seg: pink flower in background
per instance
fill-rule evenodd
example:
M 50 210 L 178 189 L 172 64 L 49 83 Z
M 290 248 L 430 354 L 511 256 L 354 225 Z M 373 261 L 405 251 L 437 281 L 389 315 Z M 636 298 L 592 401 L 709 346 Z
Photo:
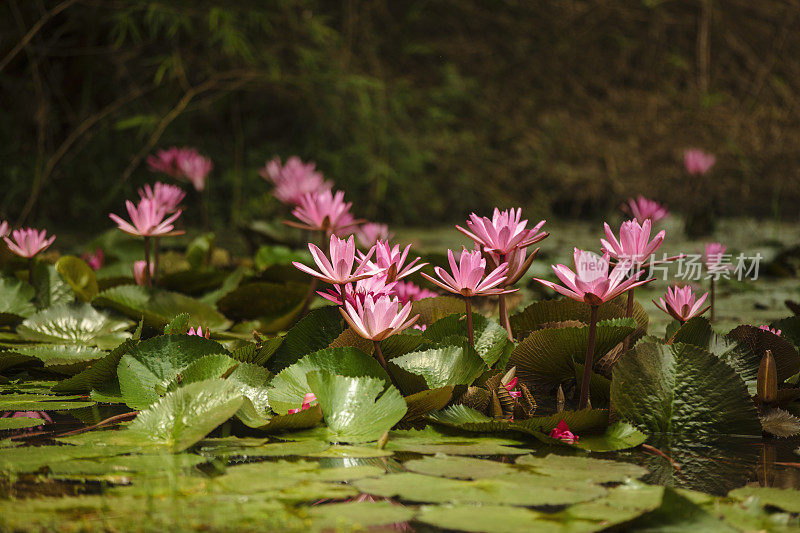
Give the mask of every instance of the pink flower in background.
M 531 229 L 526 228 L 528 220 L 521 220 L 521 208 L 501 211 L 495 207 L 492 219 L 485 217 L 479 217 L 473 212 L 467 222 L 468 230 L 456 225 L 459 231 L 483 247 L 485 251 L 506 255 L 516 248 L 525 248 L 546 238 L 548 233 L 539 231 L 546 221 L 544 219 Z
M 710 308 L 710 306 L 702 307 L 709 293 L 704 294 L 698 299 L 689 286 L 680 287 L 678 286 L 669 287 L 664 296 L 657 302 L 653 300 L 657 307 L 682 323 L 694 317 L 701 315 Z
M 714 270 L 720 268 L 726 250 L 726 246 L 718 242 L 709 242 L 711 243 L 706 243 L 704 253 L 704 263 L 709 270 Z
M 162 208 L 167 213 L 175 213 L 180 203 L 184 198 L 186 193 L 178 186 L 158 182 L 153 186 L 145 185 L 144 188 L 139 190 L 139 194 L 142 199 L 148 199 L 152 201 Z
M 415 323 L 412 327 L 413 329 L 425 332 L 427 328 L 427 325 L 425 324 L 419 324 Z
M 411 245 L 407 245 L 401 253 L 399 245 L 391 246 L 388 242 L 378 241 L 374 247 L 375 251 L 375 261 L 368 264 L 369 273 L 385 273 L 390 281 L 398 280 L 408 276 L 424 267 L 428 263 L 423 263 L 417 264 L 421 257 L 418 257 L 405 266 L 405 264 Z M 359 252 L 360 259 L 364 261 L 364 254 Z
M 344 201 L 344 192 L 338 191 L 334 194 L 331 190 L 321 192 L 304 194 L 298 205 L 291 213 L 302 223 L 286 221 L 288 225 L 314 231 L 325 231 L 332 235 L 357 224 L 349 211 L 353 203 Z
M 126 207 L 132 223 L 127 222 L 117 215 L 112 213 L 108 216 L 115 222 L 122 231 L 135 236 L 149 237 L 179 234 L 183 232 L 175 232 L 173 222 L 182 214 L 180 210 L 165 219 L 166 213 L 162 206 L 152 199 L 142 198 L 137 206 L 130 201 L 126 201 Z
M 7 237 L 3 238 L 11 252 L 21 257 L 30 259 L 46 249 L 53 243 L 56 237 L 52 236 L 48 239 L 46 230 L 39 231 L 32 228 L 23 228 L 12 231 L 11 238 Z
M 781 336 L 782 332 L 782 330 L 778 329 L 777 330 L 769 327 L 768 325 L 767 325 L 758 326 L 760 330 L 766 331 L 778 336 Z
M 197 191 L 204 190 L 206 177 L 213 167 L 211 160 L 203 156 L 195 148 L 184 148 L 172 147 L 165 150 L 161 150 L 147 158 L 147 163 L 151 171 L 160 172 L 176 179 L 191 182 Z
M 651 227 L 651 219 L 646 219 L 643 223 L 633 220 L 623 222 L 620 228 L 620 236 L 618 241 L 608 224 L 604 223 L 605 232 L 607 239 L 600 239 L 603 251 L 619 261 L 629 261 L 633 266 L 640 267 L 659 248 L 665 237 L 665 230 L 661 231 L 650 241 Z
M 311 393 L 305 393 L 304 397 L 300 408 L 292 409 L 287 411 L 288 414 L 294 414 L 303 411 L 307 410 L 311 407 L 313 403 L 317 401 L 315 394 Z
M 135 261 L 132 267 L 132 271 L 135 283 L 141 286 L 145 286 L 147 281 L 145 276 L 146 262 L 143 260 Z M 154 265 L 152 262 L 150 265 L 150 272 L 151 280 L 154 273 Z
M 698 149 L 690 149 L 685 151 L 684 152 L 684 162 L 687 172 L 691 175 L 702 175 L 707 173 L 714 165 L 716 160 L 714 155 Z
M 423 277 L 445 290 L 469 298 L 476 296 L 496 295 L 513 292 L 518 289 L 510 289 L 506 290 L 498 287 L 506 280 L 506 273 L 508 266 L 505 262 L 485 276 L 487 268 L 487 264 L 480 251 L 471 251 L 464 249 L 457 263 L 452 250 L 448 250 L 448 259 L 452 275 L 439 266 L 433 268 L 440 281 L 422 272 Z
M 572 432 L 570 430 L 566 422 L 562 419 L 554 429 L 550 432 L 549 437 L 555 439 L 557 439 L 570 444 L 574 444 L 578 441 L 579 437 Z
M 418 319 L 419 314 L 408 320 L 411 309 L 411 303 L 402 305 L 397 298 L 384 295 L 374 298 L 370 295 L 366 295 L 364 302 L 358 301 L 353 304 L 345 301 L 345 309 L 340 309 L 341 314 L 352 328 L 363 338 L 375 341 L 380 341 L 409 327 Z
M 105 259 L 104 254 L 101 248 L 97 248 L 94 253 L 86 253 L 82 254 L 82 258 L 92 269 L 96 271 L 103 267 L 105 263 Z
M 306 194 L 326 191 L 330 191 L 333 186 L 332 182 L 324 180 L 322 174 L 315 170 L 314 162 L 304 163 L 298 156 L 291 156 L 283 166 L 278 156 L 266 163 L 265 167 L 259 170 L 259 176 L 272 182 L 275 186 L 273 193 L 276 198 L 284 204 L 299 206 L 302 197 Z
M 205 337 L 203 338 L 209 339 L 210 337 L 210 329 L 207 329 L 204 333 L 201 326 L 198 326 L 196 330 L 192 327 L 188 330 L 187 335 L 194 336 Z
M 366 296 L 371 296 L 374 298 L 384 295 L 394 295 L 394 289 L 397 282 L 386 283 L 386 276 L 380 275 L 373 276 L 359 280 L 354 284 L 349 284 L 345 285 L 345 299 L 354 305 L 356 301 L 364 302 Z M 339 305 L 343 305 L 342 299 L 338 290 L 328 289 L 330 290 L 316 292 L 322 297 Z
M 372 276 L 366 270 L 369 259 L 374 252 L 374 248 L 369 251 L 364 260 L 353 270 L 355 262 L 355 244 L 353 235 L 347 240 L 340 239 L 334 235 L 331 235 L 329 248 L 330 260 L 325 255 L 316 245 L 309 243 L 308 247 L 316 264 L 320 271 L 319 272 L 299 262 L 293 262 L 294 266 L 300 270 L 333 285 L 341 285 L 357 281 Z
M 13 412 L 4 412 L 0 418 L 23 418 L 38 419 L 42 420 L 42 424 L 37 426 L 33 426 L 25 428 L 25 431 L 31 431 L 42 427 L 46 424 L 54 422 L 47 412 L 41 411 L 15 411 Z
M 0 221 L 0 237 L 7 237 L 10 233 L 10 227 L 7 221 Z
M 394 236 L 388 229 L 388 225 L 372 222 L 368 222 L 361 225 L 356 229 L 355 234 L 356 237 L 360 246 L 364 248 L 369 248 L 373 246 L 379 241 L 388 241 Z
M 669 212 L 666 207 L 653 200 L 648 199 L 640 195 L 638 198 L 630 198 L 622 208 L 642 224 L 648 219 L 655 223 L 669 216 Z
M 438 296 L 438 293 L 425 288 L 422 288 L 410 282 L 406 282 L 398 281 L 394 287 L 394 295 L 404 304 L 424 299 Z
M 194 150 L 185 151 L 178 159 L 177 164 L 179 172 L 178 179 L 184 179 L 190 181 L 197 191 L 204 191 L 206 180 L 213 167 L 212 161 Z
M 644 272 L 640 271 L 625 279 L 630 270 L 630 266 L 619 262 L 609 274 L 609 258 L 608 254 L 601 257 L 597 254 L 575 248 L 574 253 L 575 273 L 563 264 L 553 265 L 551 267 L 563 286 L 552 282 L 536 278 L 536 281 L 572 299 L 596 306 L 613 299 L 630 289 L 645 284 L 653 279 L 640 281 L 638 279 Z

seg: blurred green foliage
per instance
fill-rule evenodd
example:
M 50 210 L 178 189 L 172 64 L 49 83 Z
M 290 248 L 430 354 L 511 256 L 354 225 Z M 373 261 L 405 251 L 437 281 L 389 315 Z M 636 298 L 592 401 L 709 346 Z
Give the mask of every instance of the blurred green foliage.
M 356 215 L 408 225 L 459 219 L 471 210 L 486 211 L 494 205 L 521 205 L 541 214 L 588 215 L 607 212 L 626 196 L 643 193 L 665 200 L 681 211 L 699 186 L 682 172 L 681 151 L 695 145 L 718 153 L 718 164 L 698 201 L 724 212 L 777 212 L 800 201 L 800 180 L 796 180 L 799 110 L 791 96 L 797 92 L 799 31 L 795 8 L 776 0 L 726 2 L 724 9 L 709 2 L 631 2 L 623 0 L 576 2 L 535 2 L 508 0 L 375 1 L 251 0 L 236 1 L 9 0 L 0 7 L 0 155 L 2 159 L 0 217 L 69 227 L 108 226 L 107 211 L 121 211 L 123 199 L 154 177 L 143 162 L 156 149 L 174 145 L 193 145 L 216 162 L 210 181 L 213 217 L 218 225 L 273 215 L 279 209 L 256 170 L 274 155 L 309 158 L 355 202 Z M 711 63 L 702 65 L 704 46 L 697 34 L 707 29 Z

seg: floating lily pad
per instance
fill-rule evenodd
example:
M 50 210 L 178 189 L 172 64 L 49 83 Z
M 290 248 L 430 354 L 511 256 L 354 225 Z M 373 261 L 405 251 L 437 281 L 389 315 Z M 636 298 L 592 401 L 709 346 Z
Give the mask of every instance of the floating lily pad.
M 615 368 L 612 386 L 612 402 L 619 415 L 645 431 L 654 433 L 698 435 L 705 434 L 724 434 L 757 435 L 761 433 L 761 427 L 756 410 L 749 396 L 746 385 L 735 371 L 721 359 L 698 347 L 686 344 L 665 345 L 655 340 L 644 339 L 619 360 Z
M 768 487 L 756 487 L 748 486 L 735 489 L 729 493 L 728 497 L 743 501 L 747 500 L 751 498 L 755 499 L 762 505 L 767 505 L 779 508 L 787 512 L 794 513 L 800 513 L 800 491 L 796 490 Z
M 576 447 L 589 451 L 596 452 L 604 452 L 615 451 L 635 447 L 641 445 L 648 439 L 647 435 L 639 431 L 631 425 L 625 422 L 618 421 L 608 427 L 604 433 L 597 435 L 584 435 L 575 443 Z
M 175 452 L 183 451 L 204 437 L 214 429 L 235 414 L 242 404 L 243 398 L 240 391 L 233 385 L 223 380 L 209 380 L 192 383 L 168 394 L 140 413 L 129 427 L 129 431 L 147 439 L 171 448 Z
M 305 394 L 311 391 L 307 378 L 309 372 L 320 370 L 346 377 L 370 377 L 380 379 L 386 386 L 391 382 L 387 373 L 374 358 L 354 348 L 326 348 L 307 355 L 292 365 L 281 371 L 271 382 L 270 399 L 270 405 L 277 414 L 285 414 L 291 409 L 295 409 L 301 406 Z
M 79 373 L 94 362 L 106 356 L 108 353 L 93 346 L 79 345 L 45 344 L 41 345 L 22 346 L 16 349 L 17 353 L 42 361 L 45 367 L 65 374 L 72 375 Z
M 0 418 L 0 431 L 24 429 L 41 426 L 47 423 L 47 421 L 40 418 L 18 417 L 13 418 Z
M 180 372 L 187 368 L 190 364 L 206 355 L 223 354 L 227 351 L 219 344 L 199 336 L 179 335 L 164 335 L 140 342 L 136 347 L 121 357 L 117 371 L 121 392 L 127 404 L 134 409 L 142 409 L 151 404 L 166 393 L 170 384 L 174 381 Z
M 700 506 L 694 503 L 671 488 L 665 488 L 660 506 L 656 509 L 643 515 L 632 522 L 629 526 L 632 530 L 639 531 L 711 531 L 723 533 L 738 531 L 737 530 L 720 521 Z
M 354 378 L 341 376 L 322 371 L 316 371 L 308 374 L 307 378 L 310 389 L 316 396 L 323 413 L 331 441 L 356 443 L 376 440 L 402 419 L 407 409 L 405 401 L 394 386 L 387 387 L 383 380 L 368 377 Z
M 603 483 L 624 481 L 628 479 L 636 479 L 648 474 L 646 469 L 634 464 L 586 457 L 572 456 L 565 456 L 550 454 L 544 457 L 539 457 L 531 455 L 527 455 L 517 458 L 516 464 L 529 467 L 539 474 L 551 477 L 565 482 L 572 481 L 583 481 L 589 483 Z
M 250 439 L 225 438 L 227 439 L 207 439 L 200 442 L 199 450 L 202 455 L 223 456 L 229 456 L 241 458 L 305 456 L 321 452 L 329 448 L 330 444 L 326 441 L 318 440 L 308 440 L 293 442 L 266 442 L 266 439 L 253 439 L 254 442 L 248 442 Z
M 630 521 L 646 512 L 652 511 L 661 505 L 664 488 L 636 482 L 628 482 L 616 487 L 611 488 L 606 496 L 589 502 L 572 505 L 556 517 L 568 523 L 573 519 L 578 519 L 595 522 L 603 528 Z
M 359 529 L 405 522 L 414 518 L 415 510 L 386 502 L 348 502 L 323 505 L 313 507 L 308 510 L 308 516 L 312 522 L 312 530 L 322 530 Z
M 28 446 L 12 448 L 0 448 L 0 472 L 12 472 L 17 473 L 34 472 L 47 465 L 60 463 L 65 461 L 84 458 L 105 457 L 124 454 L 136 450 L 136 447 L 107 447 L 91 445 L 65 446 L 49 445 L 51 446 Z
M 482 459 L 441 455 L 436 456 L 406 461 L 403 465 L 408 471 L 432 476 L 471 480 L 500 477 L 521 472 L 508 464 Z
M 4 394 L 0 396 L 0 411 L 56 411 L 90 407 L 96 403 L 92 401 L 79 401 L 80 396 L 60 396 L 40 394 Z
M 232 324 L 215 309 L 210 305 L 184 295 L 177 293 L 134 285 L 122 285 L 103 291 L 93 299 L 93 304 L 112 308 L 136 320 L 143 318 L 146 325 L 162 330 L 172 318 L 183 313 L 190 314 L 192 322 L 215 331 L 224 331 Z
M 40 342 L 85 344 L 97 346 L 101 348 L 113 348 L 131 335 L 126 330 L 133 324 L 126 320 L 117 320 L 104 313 L 99 312 L 90 305 L 85 303 L 73 305 L 65 304 L 56 305 L 35 314 L 26 319 L 16 330 L 23 339 Z
M 511 507 L 503 505 L 474 505 L 456 504 L 454 505 L 425 505 L 420 507 L 416 520 L 446 530 L 453 530 L 480 533 L 527 533 L 531 531 L 545 533 L 566 531 L 566 527 L 553 520 L 548 519 L 547 514 L 520 507 Z M 579 528 L 575 531 L 585 531 Z

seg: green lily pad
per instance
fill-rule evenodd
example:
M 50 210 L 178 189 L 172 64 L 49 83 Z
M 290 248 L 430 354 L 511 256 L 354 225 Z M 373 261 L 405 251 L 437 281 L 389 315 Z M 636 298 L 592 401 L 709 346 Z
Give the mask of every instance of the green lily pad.
M 100 306 L 110 307 L 136 320 L 143 318 L 146 325 L 162 330 L 174 317 L 183 313 L 189 314 L 193 323 L 215 331 L 224 331 L 230 327 L 231 322 L 210 305 L 190 297 L 177 293 L 134 285 L 122 285 L 103 291 L 94 298 L 93 303 Z
M 775 507 L 791 513 L 800 513 L 800 491 L 796 490 L 770 487 L 756 487 L 749 486 L 736 489 L 729 493 L 727 497 L 742 501 L 747 500 L 751 498 L 755 499 L 762 505 L 767 505 Z
M 761 435 L 761 427 L 757 412 L 744 383 L 736 372 L 721 359 L 698 347 L 686 344 L 665 345 L 655 340 L 643 339 L 630 351 L 622 356 L 615 368 L 611 391 L 613 404 L 620 415 L 642 430 L 653 433 L 697 435 L 717 434 Z
M 205 439 L 199 443 L 199 452 L 204 455 L 244 458 L 306 456 L 324 451 L 330 447 L 330 442 L 319 440 L 309 440 L 293 442 L 266 442 L 266 439 L 222 438 L 224 439 Z
M 286 317 L 281 327 L 276 327 L 271 331 L 277 331 L 286 327 L 302 308 L 308 291 L 308 285 L 292 282 L 282 284 L 262 282 L 256 282 L 240 286 L 219 300 L 217 306 L 223 314 L 235 320 L 241 320 L 262 319 L 266 321 L 274 321 L 282 317 Z
M 248 427 L 260 427 L 265 425 L 269 422 L 270 414 L 269 390 L 267 386 L 272 378 L 271 372 L 257 365 L 246 363 L 239 363 L 226 380 L 235 385 L 242 393 L 244 397 L 243 405 L 235 415 Z
M 628 525 L 633 531 L 711 531 L 723 533 L 738 531 L 719 520 L 700 506 L 694 503 L 671 488 L 665 488 L 660 506 L 656 509 L 641 516 Z
M 233 385 L 223 380 L 209 380 L 192 383 L 167 394 L 138 415 L 129 427 L 129 431 L 144 438 L 169 447 L 174 452 L 182 451 L 199 441 L 218 426 L 233 416 L 242 405 L 243 399 L 241 392 Z
M 584 363 L 588 341 L 589 325 L 581 327 L 566 327 L 539 329 L 529 334 L 512 352 L 508 365 L 516 367 L 516 376 L 525 383 L 530 383 L 554 388 L 563 383 L 575 380 L 575 363 Z M 635 331 L 636 323 L 633 319 L 614 319 L 598 323 L 597 328 L 594 360 L 596 361 L 621 342 L 629 335 Z
M 531 455 L 527 455 L 517 458 L 516 464 L 529 467 L 539 474 L 557 479 L 564 482 L 575 481 L 583 481 L 589 483 L 597 483 L 620 482 L 629 479 L 636 479 L 646 475 L 648 471 L 640 466 L 629 463 L 584 457 L 549 454 L 543 458 Z
M 663 487 L 652 486 L 637 482 L 628 482 L 615 487 L 611 488 L 606 496 L 593 501 L 572 505 L 554 518 L 558 518 L 568 523 L 573 519 L 592 521 L 602 528 L 625 523 L 636 518 L 646 512 L 653 511 L 661 505 L 664 491 Z
M 33 286 L 35 290 L 35 301 L 37 309 L 45 309 L 56 305 L 72 303 L 75 299 L 75 295 L 68 283 L 62 278 L 53 265 L 39 261 L 34 266 Z
M 307 355 L 292 365 L 282 370 L 272 381 L 269 395 L 271 408 L 278 414 L 285 414 L 291 409 L 299 408 L 305 395 L 311 390 L 306 376 L 310 372 L 320 370 L 347 377 L 370 377 L 379 379 L 387 385 L 391 382 L 388 374 L 375 359 L 355 348 L 326 348 Z
M 52 390 L 55 392 L 89 392 L 93 389 L 100 389 L 105 384 L 112 381 L 116 381 L 117 367 L 122 356 L 138 345 L 141 327 L 134 334 L 132 338 L 126 340 L 118 346 L 102 359 L 96 361 L 88 368 L 73 376 L 54 385 Z
M 182 386 L 195 382 L 222 378 L 233 372 L 238 367 L 239 363 L 225 354 L 211 354 L 199 358 L 193 361 L 178 373 L 175 377 L 167 386 L 167 391 L 172 391 Z
M 636 447 L 646 442 L 648 436 L 626 422 L 618 421 L 608 427 L 604 433 L 599 435 L 584 435 L 575 443 L 576 447 L 589 451 L 596 452 L 607 452 L 621 450 Z
M 408 408 L 402 422 L 411 422 L 423 419 L 430 412 L 443 409 L 451 399 L 454 387 L 450 386 L 426 390 L 404 397 Z
M 415 393 L 425 389 L 433 389 L 450 386 L 470 384 L 488 369 L 484 362 L 467 340 L 463 339 L 457 344 L 445 344 L 426 349 L 405 354 L 390 360 L 390 368 L 394 371 L 396 367 L 408 373 L 423 378 L 417 383 L 401 374 L 397 378 L 402 385 L 406 394 Z M 460 340 L 450 338 L 454 341 Z
M 489 505 L 530 506 L 551 505 L 563 505 L 591 500 L 606 495 L 605 488 L 583 482 L 570 484 L 554 480 L 547 476 L 529 475 L 507 476 L 496 478 L 473 480 L 458 480 L 411 473 L 388 474 L 379 478 L 358 480 L 353 483 L 362 492 L 385 497 L 398 497 L 407 501 L 438 503 L 471 503 Z
M 39 418 L 19 417 L 15 418 L 0 418 L 0 431 L 15 430 L 42 426 L 48 422 Z
M 429 325 L 452 314 L 459 313 L 465 314 L 466 310 L 465 302 L 462 299 L 450 296 L 440 296 L 436 297 L 426 298 L 413 302 L 411 316 L 419 314 L 418 323 Z
M 43 362 L 45 367 L 68 375 L 73 375 L 82 371 L 94 362 L 105 357 L 108 353 L 93 346 L 74 344 L 70 345 L 54 344 L 23 346 L 16 348 L 16 352 L 26 356 L 35 358 Z
M 41 394 L 4 394 L 0 396 L 0 411 L 55 411 L 75 409 L 94 406 L 96 402 L 90 401 L 79 401 L 80 396 L 60 396 Z
M 717 334 L 712 329 L 708 320 L 703 317 L 695 317 L 683 324 L 676 332 L 672 338 L 672 343 L 679 343 L 690 344 L 705 349 L 727 363 L 746 381 L 756 379 L 759 365 L 761 360 L 761 355 L 756 354 L 749 346 L 730 337 Z
M 356 378 L 341 376 L 322 371 L 316 371 L 308 374 L 307 378 L 310 389 L 316 396 L 329 431 L 329 439 L 333 442 L 344 442 L 355 443 L 375 441 L 402 419 L 407 409 L 405 401 L 397 389 L 392 386 L 386 388 L 386 383 L 382 379 L 364 377 Z
M 118 320 L 96 310 L 91 305 L 83 303 L 74 305 L 66 304 L 60 304 L 38 312 L 25 320 L 17 329 L 17 333 L 24 339 L 38 342 L 65 343 L 92 345 L 102 348 L 113 348 L 131 335 L 126 330 L 133 324 L 126 320 Z
M 224 354 L 225 350 L 220 344 L 198 336 L 180 335 L 164 335 L 140 342 L 137 346 L 121 357 L 117 370 L 121 392 L 127 404 L 134 409 L 142 409 L 151 404 L 166 393 L 171 382 L 192 363 L 206 355 Z
M 348 502 L 322 505 L 309 508 L 307 513 L 312 522 L 311 529 L 315 531 L 323 530 L 336 531 L 347 529 L 359 529 L 405 522 L 411 520 L 415 514 L 415 510 L 386 502 Z
M 442 455 L 407 461 L 402 465 L 409 471 L 432 476 L 471 480 L 500 477 L 510 475 L 520 472 L 509 464 L 489 460 L 465 457 L 457 457 Z
M 337 307 L 328 306 L 312 311 L 291 328 L 284 338 L 283 342 L 266 364 L 273 373 L 277 373 L 300 360 L 307 355 L 328 347 L 345 329 L 345 322 Z
M 483 360 L 487 367 L 491 368 L 499 361 L 507 358 L 513 348 L 513 344 L 508 339 L 506 330 L 496 322 L 476 313 L 473 313 L 473 324 L 474 346 L 476 352 Z M 463 313 L 447 316 L 433 323 L 423 332 L 422 336 L 435 342 L 442 342 L 449 337 L 456 336 L 467 337 L 466 321 Z
M 239 361 L 265 367 L 267 366 L 267 362 L 283 342 L 283 337 L 276 337 L 269 339 L 258 345 L 254 343 L 248 343 L 235 349 L 231 353 L 231 357 Z
M 176 475 L 180 475 L 193 466 L 206 462 L 204 457 L 193 454 L 184 453 L 176 454 L 164 453 L 160 454 L 142 454 L 122 456 L 75 459 L 50 464 L 50 476 L 56 478 L 80 478 L 85 479 L 89 476 L 117 475 L 135 473 L 158 473 L 171 472 Z
M 35 289 L 30 285 L 14 278 L 8 278 L 0 276 L 0 325 L 15 324 L 22 321 L 27 317 L 35 313 L 36 308 L 32 301 L 35 295 Z
M 416 520 L 426 524 L 447 530 L 462 531 L 478 533 L 527 533 L 533 531 L 544 533 L 560 533 L 567 530 L 567 526 L 563 526 L 556 521 L 549 519 L 547 514 L 520 507 L 511 507 L 503 505 L 476 505 L 455 504 L 451 505 L 425 505 L 420 507 Z M 584 531 L 580 528 L 575 531 Z
M 11 472 L 15 473 L 34 472 L 45 466 L 75 459 L 113 456 L 135 451 L 135 447 L 107 447 L 91 445 L 63 446 L 50 445 L 46 446 L 28 446 L 12 448 L 0 448 L 0 472 Z
M 55 269 L 69 285 L 77 298 L 85 302 L 90 302 L 99 292 L 96 274 L 88 264 L 80 258 L 73 256 L 63 256 L 55 263 Z

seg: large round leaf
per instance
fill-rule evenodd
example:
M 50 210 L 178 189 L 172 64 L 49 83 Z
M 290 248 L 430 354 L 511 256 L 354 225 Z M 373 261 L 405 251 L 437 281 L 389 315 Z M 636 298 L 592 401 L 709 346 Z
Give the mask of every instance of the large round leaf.
M 588 341 L 589 325 L 581 327 L 568 327 L 548 328 L 535 330 L 516 346 L 509 360 L 509 366 L 516 366 L 516 375 L 522 382 L 543 386 L 555 387 L 564 382 L 575 379 L 575 363 L 584 363 Z M 631 319 L 615 319 L 598 323 L 596 335 L 594 361 L 598 360 L 635 330 L 635 322 Z
M 421 377 L 424 381 L 424 387 L 428 389 L 459 385 L 469 385 L 488 368 L 465 338 L 461 344 L 447 344 L 405 354 L 390 360 L 389 365 L 393 372 L 396 366 L 404 371 Z M 416 387 L 411 380 L 401 380 L 409 383 L 408 387 Z M 403 391 L 412 394 L 419 390 Z
M 45 367 L 64 374 L 73 375 L 82 371 L 95 361 L 106 356 L 106 352 L 92 346 L 80 345 L 43 344 L 39 345 L 22 346 L 15 349 L 16 352 L 29 357 L 33 357 L 42 361 Z
M 144 318 L 145 324 L 161 330 L 176 316 L 185 313 L 190 315 L 192 323 L 206 327 L 212 330 L 225 330 L 232 324 L 213 307 L 200 301 L 181 294 L 157 289 L 151 289 L 134 285 L 123 285 L 106 290 L 96 296 L 93 302 L 97 305 L 113 308 L 128 316 L 137 320 Z
M 703 348 L 727 363 L 746 381 L 756 380 L 761 357 L 746 344 L 733 337 L 720 335 L 714 332 L 709 321 L 703 317 L 695 317 L 684 323 L 672 336 L 671 342 L 689 344 Z
M 56 270 L 69 285 L 77 297 L 84 302 L 90 302 L 99 292 L 96 274 L 88 264 L 80 258 L 73 256 L 64 256 L 59 259 L 55 265 Z
M 125 330 L 132 325 L 129 321 L 115 319 L 94 309 L 90 304 L 59 304 L 37 313 L 25 320 L 17 329 L 18 334 L 24 339 L 34 341 L 56 343 L 69 343 L 89 345 L 95 345 L 102 348 L 114 347 L 131 335 Z
M 165 335 L 145 340 L 122 357 L 117 370 L 121 392 L 127 405 L 135 409 L 143 409 L 156 401 L 167 392 L 169 386 L 182 371 L 195 361 L 207 355 L 223 354 L 227 351 L 218 343 L 198 336 L 180 335 Z
M 346 324 L 337 307 L 329 306 L 312 311 L 291 328 L 284 338 L 283 342 L 268 362 L 268 367 L 274 374 L 295 363 L 305 356 L 309 354 L 328 347 L 345 329 Z
M 474 347 L 479 356 L 483 359 L 487 366 L 491 367 L 505 356 L 507 357 L 514 345 L 509 341 L 506 330 L 496 322 L 476 313 L 473 313 L 473 325 Z M 438 320 L 429 326 L 423 334 L 423 337 L 435 342 L 439 342 L 451 336 L 458 336 L 467 337 L 467 326 L 464 313 L 459 314 L 453 314 Z
M 308 291 L 308 285 L 290 282 L 284 284 L 260 282 L 242 285 L 219 300 L 217 305 L 221 312 L 235 320 L 263 319 L 270 321 L 289 315 L 296 316 L 302 307 Z
M 729 332 L 728 336 L 748 346 L 760 360 L 767 349 L 771 352 L 775 360 L 779 383 L 799 372 L 800 370 L 800 357 L 797 350 L 787 338 L 751 325 L 742 325 Z M 755 369 L 757 374 L 757 363 Z
M 341 376 L 322 371 L 315 371 L 308 374 L 309 387 L 316 396 L 328 428 L 329 439 L 333 442 L 349 442 L 353 443 L 375 441 L 403 418 L 407 409 L 405 401 L 397 389 L 392 386 L 386 389 L 384 380 L 365 377 L 355 378 Z
M 42 262 L 36 262 L 34 269 L 33 284 L 35 291 L 35 301 L 37 308 L 44 309 L 59 304 L 64 304 L 74 302 L 75 295 L 68 283 L 62 278 L 53 265 Z
M 419 324 L 431 324 L 443 318 L 455 313 L 465 313 L 466 307 L 464 301 L 458 298 L 451 296 L 440 296 L 436 297 L 426 298 L 413 302 L 411 316 L 418 314 L 420 315 L 418 321 Z
M 20 322 L 35 312 L 37 307 L 31 302 L 35 295 L 34 288 L 30 285 L 19 280 L 12 278 L 0 277 L 0 325 L 13 324 Z
M 644 431 L 655 433 L 692 435 L 720 434 L 760 435 L 761 429 L 756 409 L 740 376 L 725 362 L 703 349 L 692 345 L 679 343 L 667 345 L 649 337 L 639 342 L 634 349 L 624 355 L 615 367 L 611 390 L 612 402 L 618 414 Z
M 380 379 L 387 386 L 390 382 L 390 378 L 378 362 L 373 358 L 354 348 L 327 348 L 307 355 L 296 363 L 284 369 L 272 379 L 269 395 L 270 406 L 277 414 L 286 414 L 289 410 L 298 408 L 302 403 L 304 395 L 310 391 L 306 375 L 310 372 L 320 370 L 346 377 L 370 377 Z
M 144 438 L 169 447 L 174 452 L 182 451 L 197 442 L 236 413 L 244 401 L 241 391 L 234 385 L 224 380 L 209 380 L 192 383 L 169 393 L 140 414 L 129 427 L 130 431 Z

